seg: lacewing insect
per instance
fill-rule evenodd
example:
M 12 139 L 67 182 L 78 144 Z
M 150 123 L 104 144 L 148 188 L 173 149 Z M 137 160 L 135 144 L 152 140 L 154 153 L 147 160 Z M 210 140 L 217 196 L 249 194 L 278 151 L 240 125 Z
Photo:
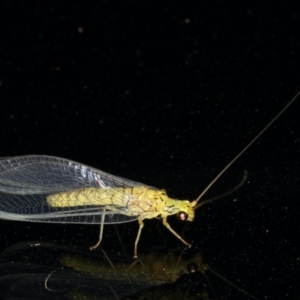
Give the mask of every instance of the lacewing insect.
M 201 198 L 220 177 L 276 120 L 299 96 L 300 91 L 294 97 L 234 159 L 221 171 L 194 201 L 172 199 L 168 197 L 165 190 L 161 190 L 147 185 L 112 175 L 88 166 L 70 160 L 57 157 L 35 155 L 3 158 L 0 159 L 0 219 L 38 222 L 96 224 L 100 224 L 100 235 L 97 244 L 89 248 L 92 250 L 98 247 L 102 239 L 104 223 L 121 223 L 138 220 L 139 227 L 134 246 L 134 257 L 137 257 L 137 247 L 143 226 L 143 220 L 161 216 L 164 225 L 180 240 L 188 247 L 192 246 L 172 229 L 167 221 L 168 216 L 177 214 L 181 220 L 193 221 L 195 209 L 212 200 L 199 202 Z

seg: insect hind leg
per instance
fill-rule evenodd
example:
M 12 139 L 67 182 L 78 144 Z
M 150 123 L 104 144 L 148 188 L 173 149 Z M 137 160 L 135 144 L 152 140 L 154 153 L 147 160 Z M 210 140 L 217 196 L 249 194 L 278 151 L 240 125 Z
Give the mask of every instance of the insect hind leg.
M 136 239 L 134 245 L 134 256 L 132 257 L 136 258 L 138 257 L 137 252 L 137 248 L 138 242 L 140 238 L 141 232 L 144 226 L 143 219 L 138 219 L 139 224 L 139 228 Z
M 104 207 L 103 213 L 101 217 L 101 221 L 100 228 L 99 238 L 98 242 L 94 245 L 89 247 L 90 250 L 95 250 L 100 244 L 102 240 L 103 234 L 104 223 L 105 215 L 105 209 Z

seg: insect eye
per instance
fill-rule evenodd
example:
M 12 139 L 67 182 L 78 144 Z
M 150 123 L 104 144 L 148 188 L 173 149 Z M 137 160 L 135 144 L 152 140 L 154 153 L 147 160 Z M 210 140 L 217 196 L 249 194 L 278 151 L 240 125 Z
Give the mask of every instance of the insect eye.
M 177 214 L 177 218 L 181 221 L 186 221 L 188 218 L 188 214 L 184 212 L 180 212 Z
M 187 269 L 188 273 L 195 273 L 198 269 L 198 265 L 196 263 L 192 262 L 187 265 Z

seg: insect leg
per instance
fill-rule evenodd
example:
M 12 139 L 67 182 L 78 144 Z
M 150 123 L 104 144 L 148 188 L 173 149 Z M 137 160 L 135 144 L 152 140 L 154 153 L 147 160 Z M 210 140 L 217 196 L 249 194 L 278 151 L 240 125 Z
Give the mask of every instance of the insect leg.
M 105 213 L 105 209 L 104 207 L 103 213 L 101 217 L 100 231 L 99 238 L 98 242 L 93 246 L 89 247 L 90 250 L 95 250 L 100 244 L 102 240 L 103 232 L 104 225 Z
M 134 258 L 135 258 L 139 257 L 137 255 L 137 246 L 141 233 L 142 230 L 144 226 L 143 219 L 138 219 L 139 224 L 139 228 L 138 232 L 134 245 Z
M 172 233 L 180 240 L 186 245 L 190 248 L 192 245 L 187 242 L 177 233 L 173 230 L 167 221 L 167 217 L 163 217 L 165 218 L 162 218 L 162 222 L 165 227 Z
M 148 269 L 140 258 L 139 258 L 135 260 L 134 260 L 126 270 L 126 272 L 130 271 L 130 269 L 131 269 L 138 263 L 140 263 L 142 267 L 143 271 L 144 269 L 147 274 L 148 274 L 149 278 L 152 278 L 152 275 Z

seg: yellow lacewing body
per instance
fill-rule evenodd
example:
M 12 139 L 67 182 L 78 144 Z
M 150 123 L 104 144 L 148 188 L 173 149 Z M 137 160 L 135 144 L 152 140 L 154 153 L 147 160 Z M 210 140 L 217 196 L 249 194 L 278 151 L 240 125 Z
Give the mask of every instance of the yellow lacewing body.
M 67 159 L 57 157 L 33 155 L 8 158 L 0 160 L 0 218 L 4 219 L 24 221 L 93 224 L 101 224 L 100 237 L 98 243 L 90 249 L 96 248 L 102 239 L 103 225 L 107 223 L 122 223 L 139 219 L 140 228 L 136 239 L 134 256 L 137 257 L 137 245 L 143 225 L 143 220 L 161 216 L 164 224 L 171 232 L 189 246 L 169 225 L 166 220 L 167 216 L 178 213 L 183 214 L 182 218 L 190 221 L 194 220 L 194 208 L 198 202 L 181 201 L 169 198 L 164 190 L 160 190 L 140 183 L 121 178 Z
M 35 155 L 4 158 L 0 159 L 0 219 L 25 221 L 94 224 L 101 224 L 99 242 L 89 249 L 95 249 L 100 243 L 102 239 L 103 227 L 105 223 L 122 223 L 135 220 L 139 220 L 139 229 L 135 242 L 134 257 L 137 257 L 137 246 L 143 225 L 143 219 L 162 216 L 163 223 L 175 236 L 188 246 L 191 246 L 177 234 L 170 226 L 166 220 L 169 215 L 177 214 L 183 220 L 194 220 L 194 210 L 208 201 L 198 202 L 207 191 L 218 179 L 276 120 L 299 96 L 300 91 L 227 166 L 223 169 L 194 201 L 170 199 L 165 191 L 136 182 L 121 178 L 70 160 L 57 157 Z
M 192 203 L 188 201 L 177 200 L 169 198 L 164 190 L 157 190 L 144 186 L 139 187 L 125 188 L 85 188 L 49 195 L 47 198 L 47 202 L 53 207 L 64 207 L 97 206 L 102 206 L 113 212 L 130 216 L 138 216 L 143 219 L 151 219 L 159 216 L 166 217 L 181 212 L 185 212 L 188 216 L 187 220 L 192 221 L 194 218 L 194 213 L 193 208 L 196 203 Z

